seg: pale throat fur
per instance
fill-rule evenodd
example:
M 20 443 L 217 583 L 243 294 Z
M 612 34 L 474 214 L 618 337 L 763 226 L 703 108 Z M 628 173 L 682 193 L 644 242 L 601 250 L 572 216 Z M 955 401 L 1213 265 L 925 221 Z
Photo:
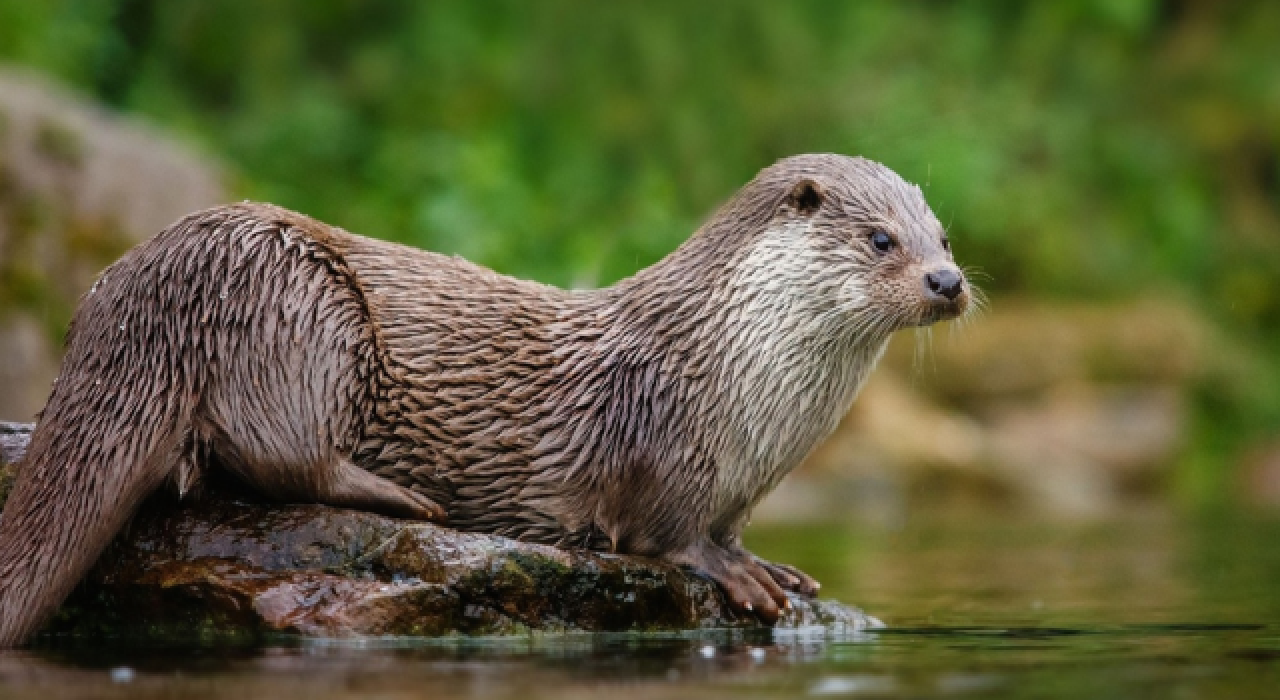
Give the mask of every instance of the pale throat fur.
M 807 222 L 790 222 L 766 232 L 735 269 L 722 306 L 730 310 L 725 320 L 726 356 L 734 359 L 721 365 L 722 377 L 718 417 L 725 429 L 716 436 L 717 473 L 713 495 L 713 531 L 736 535 L 753 507 L 820 442 L 833 432 L 886 348 L 892 328 L 879 323 L 856 271 L 833 269 L 833 258 L 815 244 L 813 227 Z

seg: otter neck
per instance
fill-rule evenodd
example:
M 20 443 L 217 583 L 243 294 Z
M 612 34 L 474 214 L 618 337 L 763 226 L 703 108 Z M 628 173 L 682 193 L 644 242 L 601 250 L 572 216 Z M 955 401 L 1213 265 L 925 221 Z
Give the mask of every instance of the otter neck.
M 692 418 L 670 426 L 684 442 L 692 438 L 716 469 L 708 514 L 713 530 L 736 530 L 752 507 L 836 427 L 885 349 L 891 330 L 829 305 L 851 281 L 822 274 L 826 261 L 806 244 L 804 224 L 795 224 L 740 239 L 740 245 L 726 246 L 715 230 L 701 232 L 664 260 L 609 289 L 593 293 L 593 320 L 607 323 L 606 341 L 612 353 L 622 352 L 634 358 L 658 358 L 657 381 L 674 385 L 652 393 L 688 404 L 669 413 Z M 643 362 L 644 369 L 653 377 L 653 363 Z

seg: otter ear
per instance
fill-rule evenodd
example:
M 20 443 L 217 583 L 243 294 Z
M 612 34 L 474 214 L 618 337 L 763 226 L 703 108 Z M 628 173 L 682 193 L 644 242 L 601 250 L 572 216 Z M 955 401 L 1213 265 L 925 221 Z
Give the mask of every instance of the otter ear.
M 816 181 L 806 178 L 793 185 L 787 200 L 789 206 L 802 216 L 811 216 L 819 210 L 825 197 L 821 187 Z

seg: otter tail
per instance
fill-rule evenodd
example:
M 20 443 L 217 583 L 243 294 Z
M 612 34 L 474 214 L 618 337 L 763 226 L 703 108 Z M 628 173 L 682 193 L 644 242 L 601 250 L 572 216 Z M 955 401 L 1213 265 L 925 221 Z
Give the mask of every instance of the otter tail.
M 241 445 L 236 463 L 294 466 L 284 478 L 269 469 L 249 481 L 281 496 L 414 513 L 428 510 L 420 498 L 393 489 L 338 457 L 352 453 L 370 399 L 367 390 L 377 369 L 377 345 L 365 306 L 348 271 L 324 242 L 329 231 L 295 214 L 262 205 L 234 205 L 192 214 L 131 251 L 106 270 L 76 308 L 59 377 L 18 467 L 18 479 L 0 515 L 0 648 L 22 643 L 58 607 L 145 498 L 172 475 L 181 477 L 194 444 L 209 448 L 215 438 Z M 342 481 L 325 481 L 340 467 L 351 470 Z
M 34 432 L 25 459 L 18 464 L 18 478 L 0 516 L 0 649 L 20 644 L 55 611 L 134 512 L 141 501 L 163 482 L 176 460 L 182 432 L 171 400 L 165 412 L 148 413 L 146 402 L 113 400 L 112 392 L 123 391 L 127 382 L 108 389 L 105 381 L 92 392 L 59 386 Z
M 146 497 L 162 484 L 179 460 L 190 429 L 198 378 L 207 359 L 178 329 L 194 311 L 181 296 L 168 296 L 152 275 L 145 251 L 136 250 L 105 273 L 99 284 L 82 299 L 69 333 L 61 372 L 32 435 L 9 499 L 0 512 L 0 649 L 21 644 L 55 611 Z

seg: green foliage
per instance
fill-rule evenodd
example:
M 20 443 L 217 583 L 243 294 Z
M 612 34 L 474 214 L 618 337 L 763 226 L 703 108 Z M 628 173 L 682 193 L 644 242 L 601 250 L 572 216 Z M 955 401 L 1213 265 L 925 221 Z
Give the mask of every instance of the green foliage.
M 358 231 L 466 256 L 507 272 L 563 285 L 603 285 L 656 260 L 679 243 L 720 202 L 761 167 L 786 154 L 829 150 L 875 157 L 920 184 L 952 235 L 960 259 L 985 270 L 991 291 L 1112 298 L 1150 287 L 1182 290 L 1237 334 L 1280 346 L 1280 24 L 1280 4 L 1266 0 L 1226 4 L 1141 0 L 1080 0 L 1045 3 L 981 2 L 459 2 L 271 0 L 0 0 L 0 56 L 40 67 L 109 102 L 177 128 L 235 165 L 248 196 L 272 200 Z
M 44 67 L 109 101 L 181 127 L 238 166 L 250 195 L 271 199 L 364 232 L 467 255 L 510 272 L 564 284 L 605 284 L 663 255 L 754 170 L 787 153 L 826 150 L 869 155 L 923 184 L 964 258 L 987 269 L 994 289 L 1059 294 L 1116 294 L 1165 279 L 1187 287 L 1242 324 L 1264 326 L 1280 319 L 1277 154 L 1280 124 L 1280 6 L 1264 1 L 1214 9 L 1141 0 L 1043 3 L 669 3 L 370 2 L 145 0 L 28 2 L 1 0 L 0 53 Z

